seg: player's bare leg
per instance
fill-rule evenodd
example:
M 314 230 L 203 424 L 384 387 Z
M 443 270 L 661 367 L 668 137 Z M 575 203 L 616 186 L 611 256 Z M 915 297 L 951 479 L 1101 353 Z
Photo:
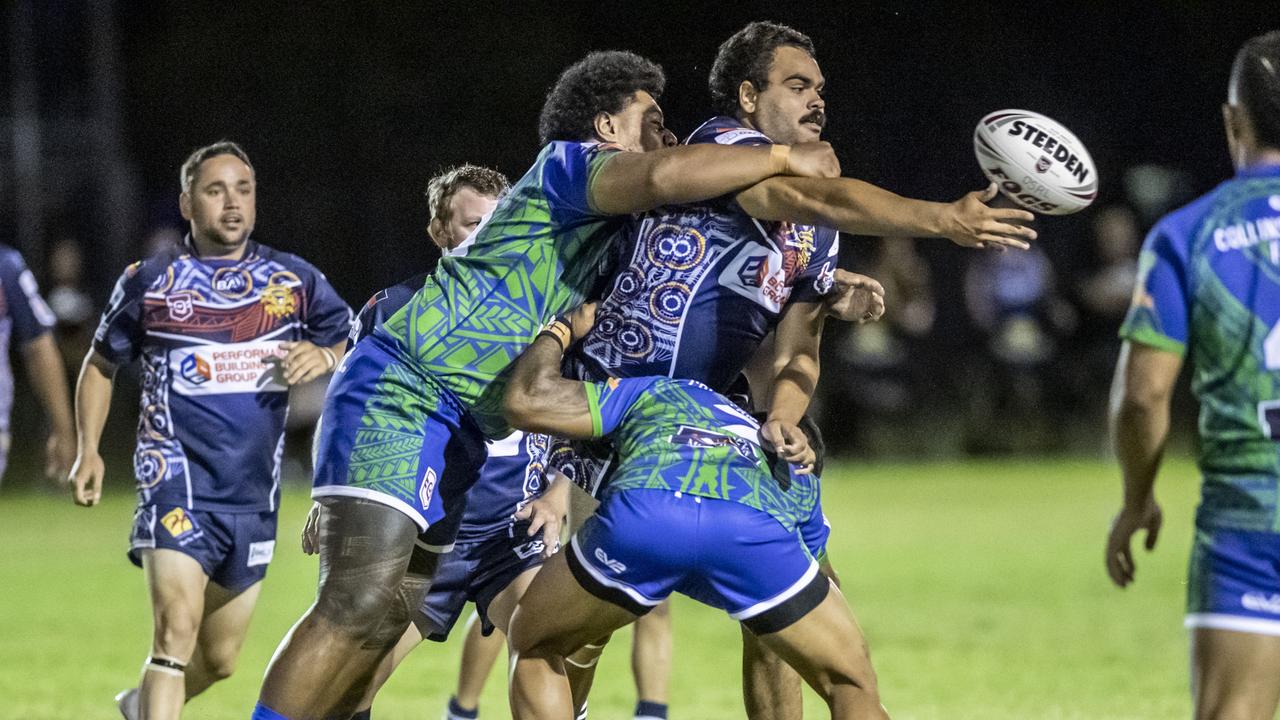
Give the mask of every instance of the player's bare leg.
M 612 635 L 606 635 L 581 647 L 565 658 L 565 669 L 572 691 L 573 703 L 576 715 L 580 717 L 585 709 L 588 697 L 592 687 L 598 662 Z
M 521 600 L 513 618 L 509 638 L 514 660 L 510 693 L 513 716 L 518 720 L 563 720 L 574 716 L 572 693 L 565 671 L 565 657 L 579 648 L 635 620 L 637 616 L 589 593 L 580 586 L 568 567 L 564 551 L 553 556 L 542 568 Z
M 185 696 L 188 701 L 216 682 L 231 676 L 242 647 L 261 589 L 261 581 L 238 593 L 234 594 L 214 582 L 208 582 L 204 597 L 204 616 L 200 626 L 198 640 L 185 674 Z
M 460 660 L 458 682 L 451 701 L 465 711 L 476 711 L 486 682 L 499 655 L 506 643 L 506 635 L 496 628 L 487 638 L 482 632 L 482 623 L 478 614 L 473 614 L 467 623 L 466 634 Z
M 802 681 L 800 675 L 779 656 L 744 626 L 742 630 L 743 655 L 742 664 L 744 704 L 747 718 L 751 720 L 800 720 L 803 716 Z
M 655 711 L 646 711 L 647 708 L 660 709 L 664 718 L 668 699 L 668 686 L 672 662 L 672 627 L 670 611 L 670 599 L 660 604 L 647 614 L 638 618 L 635 624 L 631 657 L 632 672 L 636 687 L 638 700 L 636 717 L 648 717 L 657 715 Z
M 421 633 L 414 624 L 410 623 L 399 640 L 389 653 L 381 661 L 375 671 L 373 679 L 369 684 L 363 697 L 358 707 L 358 712 L 369 711 L 377 693 L 399 665 L 424 639 Z
M 316 601 L 287 635 L 268 668 L 260 696 L 260 705 L 293 720 L 349 716 L 356 710 L 384 656 L 397 644 L 425 596 L 437 555 L 414 551 L 419 527 L 403 513 L 385 505 L 357 499 L 340 497 L 326 499 L 319 527 L 320 577 Z
M 1196 628 L 1192 634 L 1192 689 L 1196 720 L 1270 720 L 1274 717 L 1280 697 L 1280 637 L 1218 629 Z
M 823 602 L 799 620 L 780 631 L 760 636 L 761 641 L 794 667 L 827 704 L 834 720 L 863 719 L 888 719 L 888 715 L 880 703 L 875 674 L 871 664 L 865 639 L 844 597 L 838 588 L 832 586 Z
M 179 718 L 186 699 L 185 684 L 185 671 L 195 649 L 203 615 L 205 588 L 209 581 L 203 568 L 194 558 L 174 550 L 161 549 L 140 551 L 152 606 L 153 620 L 153 638 L 150 656 L 144 668 L 138 696 L 140 717 L 149 720 L 167 720 Z

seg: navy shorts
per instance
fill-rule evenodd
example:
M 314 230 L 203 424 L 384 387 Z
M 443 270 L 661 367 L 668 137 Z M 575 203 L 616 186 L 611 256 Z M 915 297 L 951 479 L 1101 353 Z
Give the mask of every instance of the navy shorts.
M 1264 531 L 1245 531 L 1197 527 L 1192 549 L 1189 572 L 1187 613 L 1185 623 L 1188 628 L 1221 629 L 1280 636 L 1280 533 Z
M 137 566 L 142 567 L 140 551 L 148 549 L 175 550 L 195 558 L 211 581 L 233 593 L 240 593 L 263 579 L 274 552 L 278 513 L 274 511 L 233 513 L 189 510 L 179 505 L 148 504 L 137 507 L 130 537 L 129 559 Z
M 526 570 L 540 566 L 544 561 L 541 554 L 544 547 L 540 533 L 532 537 L 527 536 L 528 523 L 519 523 L 503 531 L 481 539 L 456 541 L 451 550 L 441 556 L 428 593 L 419 612 L 416 624 L 425 638 L 439 642 L 445 641 L 468 601 L 473 602 L 481 619 L 483 635 L 491 634 L 494 627 L 487 615 L 488 607 L 494 597 Z
M 798 620 L 824 600 L 830 587 L 797 531 L 790 531 L 767 513 L 733 501 L 699 497 L 665 490 L 637 489 L 611 492 L 571 541 L 567 561 L 572 572 L 584 590 L 640 616 L 676 592 L 723 610 L 757 634 L 776 632 Z

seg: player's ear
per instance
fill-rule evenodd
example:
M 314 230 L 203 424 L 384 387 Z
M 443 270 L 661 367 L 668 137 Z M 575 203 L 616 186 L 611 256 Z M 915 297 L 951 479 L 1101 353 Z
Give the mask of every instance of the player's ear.
M 756 111 L 758 91 L 750 81 L 745 80 L 739 85 L 738 96 L 738 103 L 743 112 L 750 114 Z
M 445 235 L 445 228 L 443 220 L 440 216 L 436 216 L 431 219 L 428 228 L 428 234 L 434 244 L 443 249 L 448 245 Z
M 180 213 L 184 220 L 190 221 L 192 218 L 192 203 L 190 195 L 188 192 L 181 192 L 179 200 Z
M 593 128 L 597 137 L 602 141 L 611 142 L 617 140 L 617 131 L 613 116 L 609 113 L 602 111 L 596 115 L 593 121 Z

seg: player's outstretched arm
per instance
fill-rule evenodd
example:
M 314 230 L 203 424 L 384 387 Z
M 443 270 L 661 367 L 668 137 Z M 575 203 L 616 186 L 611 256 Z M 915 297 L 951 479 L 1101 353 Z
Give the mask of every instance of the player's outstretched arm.
M 76 389 L 75 412 L 76 428 L 78 432 L 77 457 L 69 475 L 75 504 L 85 506 L 95 506 L 101 499 L 104 465 L 99 452 L 99 443 L 111 403 L 116 366 L 92 349 L 87 353 L 83 363 Z
M 50 428 L 46 462 L 46 476 L 60 480 L 68 475 L 76 454 L 76 441 L 68 387 L 62 357 L 53 339 L 52 333 L 45 332 L 25 344 L 22 348 L 23 361 L 29 381 L 49 420 Z
M 707 144 L 666 148 L 649 152 L 617 152 L 598 172 L 590 187 L 590 204 L 601 213 L 621 215 L 647 211 L 665 205 L 698 202 L 737 192 L 776 175 L 834 178 L 840 174 L 839 163 L 830 145 L 823 141 L 790 146 L 782 145 L 744 147 Z
M 953 203 L 939 203 L 906 198 L 863 181 L 847 178 L 830 179 L 775 177 L 756 184 L 737 195 L 738 202 L 747 213 L 760 220 L 786 221 L 834 228 L 847 233 L 878 236 L 945 237 L 962 246 L 976 248 L 999 247 L 1028 248 L 1037 235 L 1031 228 L 1018 224 L 1035 220 L 1032 213 L 1018 209 L 989 207 L 985 203 L 993 199 L 998 192 L 994 182 L 983 191 L 969 193 Z
M 566 318 L 556 320 L 540 333 L 514 364 L 504 397 L 504 416 L 511 426 L 521 430 L 582 439 L 594 437 L 593 419 L 585 383 L 564 378 L 560 370 L 564 352 L 577 339 L 582 337 L 594 323 L 595 304 L 587 304 L 570 313 Z
M 1124 489 L 1123 506 L 1113 521 L 1106 547 L 1106 567 L 1111 579 L 1122 588 L 1134 580 L 1135 567 L 1130 546 L 1131 538 L 1139 529 L 1147 529 L 1145 547 L 1151 551 L 1155 546 L 1162 521 L 1161 510 L 1154 496 L 1153 489 L 1169 428 L 1170 402 L 1174 386 L 1182 364 L 1182 358 L 1179 354 L 1126 340 L 1122 347 L 1112 388 L 1109 416 L 1113 445 L 1122 470 Z
M 823 303 L 805 302 L 794 302 L 789 304 L 775 332 L 772 379 L 770 377 L 766 422 L 761 425 L 761 438 L 774 447 L 781 457 L 794 465 L 800 465 L 806 473 L 812 467 L 815 459 L 813 451 L 799 426 L 815 392 L 820 372 L 820 341 L 827 309 Z

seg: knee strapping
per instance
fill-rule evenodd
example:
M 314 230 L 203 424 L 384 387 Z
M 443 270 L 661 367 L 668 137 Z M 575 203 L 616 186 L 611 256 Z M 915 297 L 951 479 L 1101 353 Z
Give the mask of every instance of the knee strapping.
M 154 671 L 177 676 L 185 676 L 186 664 L 175 659 L 166 657 L 153 655 L 148 657 L 144 664 L 144 671 Z

